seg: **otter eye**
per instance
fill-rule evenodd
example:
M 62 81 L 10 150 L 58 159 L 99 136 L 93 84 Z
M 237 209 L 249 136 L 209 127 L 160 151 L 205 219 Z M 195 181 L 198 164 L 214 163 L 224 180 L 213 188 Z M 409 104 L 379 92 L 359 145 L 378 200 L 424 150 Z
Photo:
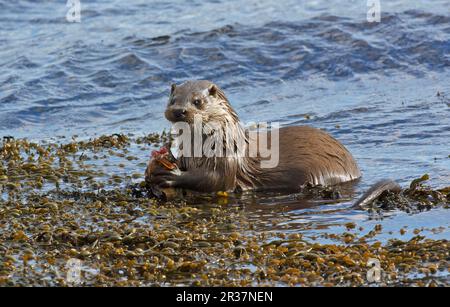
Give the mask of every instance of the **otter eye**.
M 199 99 L 195 99 L 193 102 L 194 105 L 196 106 L 200 106 L 201 104 L 201 100 Z

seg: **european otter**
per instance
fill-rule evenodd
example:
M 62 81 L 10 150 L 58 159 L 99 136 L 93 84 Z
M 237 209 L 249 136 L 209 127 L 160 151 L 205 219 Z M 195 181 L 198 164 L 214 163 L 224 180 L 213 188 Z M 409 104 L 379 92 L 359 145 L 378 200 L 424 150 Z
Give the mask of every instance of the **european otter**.
M 263 168 L 260 164 L 263 159 L 259 156 L 253 157 L 248 154 L 249 135 L 240 124 L 239 119 L 222 90 L 216 85 L 208 80 L 186 82 L 181 85 L 172 85 L 169 102 L 165 114 L 166 118 L 173 123 L 186 123 L 193 129 L 195 116 L 200 117 L 204 125 L 214 125 L 219 126 L 218 135 L 230 135 L 227 139 L 222 142 L 224 148 L 218 148 L 224 151 L 228 150 L 232 153 L 225 156 L 204 156 L 196 157 L 184 155 L 179 156 L 177 163 L 180 171 L 175 172 L 162 168 L 146 173 L 146 181 L 162 188 L 174 187 L 204 192 L 227 191 L 255 189 L 271 189 L 295 191 L 305 184 L 320 185 L 333 185 L 358 179 L 361 174 L 356 162 L 348 150 L 338 141 L 325 132 L 315 128 L 304 126 L 283 127 L 279 129 L 279 164 L 272 168 Z M 246 154 L 242 155 L 236 154 L 239 150 Z M 207 132 L 202 138 L 208 137 Z

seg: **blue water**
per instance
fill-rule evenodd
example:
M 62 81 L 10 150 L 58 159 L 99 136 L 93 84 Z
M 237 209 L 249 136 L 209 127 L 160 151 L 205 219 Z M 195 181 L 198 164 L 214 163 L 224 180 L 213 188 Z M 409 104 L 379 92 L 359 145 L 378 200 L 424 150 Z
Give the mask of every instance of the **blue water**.
M 82 1 L 81 23 L 67 23 L 65 1 L 22 1 L 0 1 L 0 137 L 7 135 L 43 140 L 61 136 L 79 135 L 86 138 L 101 134 L 118 132 L 140 134 L 160 131 L 170 126 L 163 116 L 170 83 L 192 79 L 211 79 L 223 88 L 243 121 L 278 121 L 285 125 L 306 124 L 325 129 L 348 146 L 361 166 L 363 178 L 357 188 L 357 195 L 378 179 L 390 177 L 405 185 L 412 179 L 429 172 L 433 186 L 450 185 L 450 4 L 447 0 L 423 1 L 381 1 L 381 23 L 367 23 L 367 1 L 296 1 L 292 0 L 262 1 L 213 0 L 209 1 Z M 449 214 L 447 209 L 437 209 L 431 213 L 411 216 L 399 214 L 389 218 L 393 226 L 398 222 L 421 226 L 447 228 L 443 235 L 448 238 Z M 294 226 L 298 217 L 325 223 L 329 220 L 362 220 L 359 214 L 306 214 L 302 209 L 292 209 Z

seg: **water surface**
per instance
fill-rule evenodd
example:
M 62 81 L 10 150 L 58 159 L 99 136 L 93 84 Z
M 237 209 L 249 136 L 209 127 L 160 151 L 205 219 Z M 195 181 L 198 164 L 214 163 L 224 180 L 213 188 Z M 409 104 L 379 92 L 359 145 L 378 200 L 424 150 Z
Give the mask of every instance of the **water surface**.
M 380 178 L 394 178 L 404 185 L 425 173 L 430 173 L 432 186 L 450 185 L 450 2 L 437 0 L 413 3 L 409 1 L 382 1 L 382 19 L 380 23 L 368 23 L 366 1 L 311 1 L 301 4 L 294 0 L 268 1 L 168 1 L 82 1 L 81 23 L 68 23 L 65 18 L 67 8 L 62 1 L 0 1 L 0 135 L 43 141 L 60 136 L 88 138 L 102 134 L 121 133 L 145 134 L 170 128 L 163 116 L 170 83 L 193 79 L 211 79 L 223 88 L 243 121 L 278 121 L 284 125 L 306 124 L 325 129 L 347 146 L 360 164 L 364 177 L 355 188 L 354 198 Z M 308 223 L 309 229 L 337 228 L 347 221 L 355 221 L 370 228 L 376 222 L 394 231 L 403 226 L 431 229 L 441 227 L 445 230 L 430 235 L 449 238 L 449 212 L 444 208 L 418 214 L 388 213 L 383 221 L 372 221 L 366 213 L 349 210 L 353 198 L 332 205 L 323 203 L 303 205 L 296 202 L 263 199 L 247 207 L 249 220 L 265 222 L 265 229 L 303 230 L 301 224 Z M 127 162 L 126 170 L 115 168 L 113 158 L 109 172 L 140 172 L 148 154 L 135 150 L 141 161 Z M 290 216 L 289 221 L 275 226 L 274 220 L 281 211 Z

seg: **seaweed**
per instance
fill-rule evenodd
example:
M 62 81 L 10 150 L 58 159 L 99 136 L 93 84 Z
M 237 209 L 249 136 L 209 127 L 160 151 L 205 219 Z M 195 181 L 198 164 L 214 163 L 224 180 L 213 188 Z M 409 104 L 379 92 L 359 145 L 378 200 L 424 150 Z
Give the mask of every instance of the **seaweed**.
M 167 141 L 167 135 L 152 134 L 144 137 L 116 134 L 88 140 L 73 140 L 64 144 L 48 142 L 37 143 L 22 139 L 6 138 L 0 145 L 0 286 L 151 286 L 174 285 L 211 286 L 341 286 L 382 285 L 418 285 L 433 286 L 448 285 L 449 268 L 448 264 L 449 250 L 447 240 L 428 239 L 417 235 L 409 241 L 395 239 L 383 244 L 374 239 L 382 231 L 379 225 L 363 237 L 354 232 L 358 227 L 353 223 L 346 223 L 347 232 L 342 234 L 324 233 L 322 238 L 336 241 L 325 244 L 303 234 L 272 231 L 255 231 L 238 202 L 239 196 L 223 192 L 216 195 L 191 195 L 178 200 L 164 201 L 155 197 L 134 169 L 141 168 L 143 173 L 146 163 L 128 154 L 131 147 L 138 147 L 144 152 Z M 409 188 L 396 195 L 386 195 L 378 201 L 377 209 L 406 208 L 428 209 L 448 201 L 450 188 L 434 190 L 425 185 L 426 176 L 412 182 Z M 327 187 L 306 187 L 296 197 L 321 197 L 327 199 L 340 198 L 339 190 Z M 382 274 L 375 284 L 367 275 L 372 268 L 369 264 L 375 259 L 379 261 Z M 72 263 L 79 264 L 80 280 L 69 279 L 74 268 Z

